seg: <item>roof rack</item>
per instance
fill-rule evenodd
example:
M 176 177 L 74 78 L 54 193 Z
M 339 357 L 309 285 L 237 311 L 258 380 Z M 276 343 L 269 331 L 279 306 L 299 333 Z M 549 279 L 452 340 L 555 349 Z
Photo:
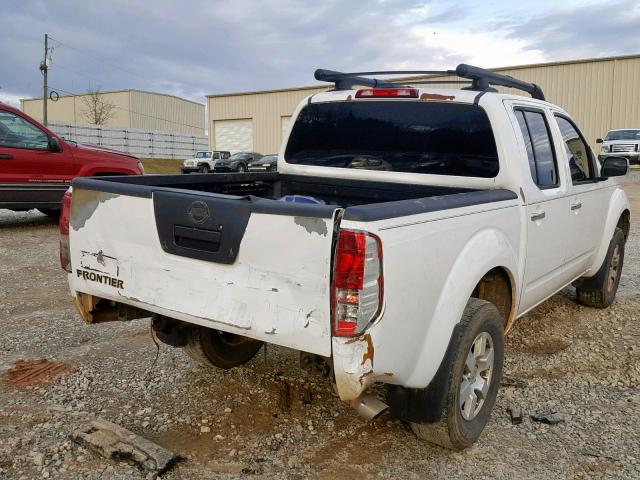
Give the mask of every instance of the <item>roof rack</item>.
M 471 85 L 462 89 L 486 92 L 497 92 L 491 85 L 513 88 L 529 93 L 532 98 L 545 101 L 545 97 L 541 88 L 536 84 L 516 79 L 510 76 L 496 73 L 489 70 L 465 64 L 459 64 L 455 70 L 422 70 L 376 71 L 344 73 L 330 70 L 316 69 L 314 77 L 320 81 L 333 82 L 336 90 L 350 90 L 356 85 L 374 88 L 395 88 L 402 85 L 391 81 L 365 77 L 365 75 L 449 75 L 471 80 Z M 429 81 L 420 82 L 415 79 L 405 79 L 407 83 L 433 83 Z M 451 83 L 459 83 L 458 80 Z

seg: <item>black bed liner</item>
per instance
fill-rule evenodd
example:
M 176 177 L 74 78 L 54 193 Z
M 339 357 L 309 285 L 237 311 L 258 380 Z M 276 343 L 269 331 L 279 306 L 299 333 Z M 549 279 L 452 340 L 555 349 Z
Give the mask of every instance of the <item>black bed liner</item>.
M 119 176 L 93 178 L 81 177 L 75 179 L 71 185 L 78 188 L 152 199 L 154 192 L 169 192 L 191 196 L 236 200 L 243 199 L 251 203 L 251 212 L 281 215 L 295 215 L 324 218 L 331 218 L 336 207 L 345 208 L 343 219 L 358 221 L 373 221 L 488 203 L 516 199 L 516 193 L 505 189 L 486 190 L 420 185 L 282 174 L 274 172 L 269 173 Z M 307 204 L 277 201 L 281 196 L 294 194 L 311 196 L 323 200 L 327 204 Z

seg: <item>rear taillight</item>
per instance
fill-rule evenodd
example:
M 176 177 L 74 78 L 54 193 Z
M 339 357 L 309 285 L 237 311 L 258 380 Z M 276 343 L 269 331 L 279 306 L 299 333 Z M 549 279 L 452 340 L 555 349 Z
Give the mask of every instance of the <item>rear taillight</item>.
M 418 90 L 410 88 L 374 88 L 370 89 L 362 89 L 357 91 L 355 97 L 358 98 L 418 98 Z
M 62 207 L 59 224 L 60 238 L 60 261 L 62 268 L 68 272 L 71 272 L 71 265 L 69 241 L 69 234 L 70 212 L 72 197 L 72 193 L 70 189 L 64 194 L 62 201 Z
M 338 238 L 334 263 L 333 282 L 333 332 L 335 336 L 352 336 L 359 335 L 372 321 L 376 319 L 382 307 L 383 295 L 382 250 L 380 239 L 375 235 L 365 232 L 340 230 Z

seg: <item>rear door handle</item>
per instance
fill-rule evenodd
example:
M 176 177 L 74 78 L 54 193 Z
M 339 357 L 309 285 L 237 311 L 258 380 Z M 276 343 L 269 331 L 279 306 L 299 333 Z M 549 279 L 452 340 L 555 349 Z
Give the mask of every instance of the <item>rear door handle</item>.
M 571 207 L 571 211 L 575 211 L 581 208 L 582 207 L 582 203 L 581 202 L 578 202 L 571 204 L 570 209 Z
M 545 218 L 546 214 L 545 212 L 541 212 L 531 215 L 531 221 L 536 221 L 541 220 Z
M 0 153 L 0 160 L 11 160 L 13 159 L 13 155 L 9 154 L 4 154 Z

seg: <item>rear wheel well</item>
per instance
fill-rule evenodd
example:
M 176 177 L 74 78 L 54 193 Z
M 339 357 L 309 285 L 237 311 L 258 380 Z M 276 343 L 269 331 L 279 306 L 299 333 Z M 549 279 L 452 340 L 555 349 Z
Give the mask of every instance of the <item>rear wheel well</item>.
M 619 228 L 623 230 L 625 241 L 625 243 L 628 237 L 630 229 L 630 211 L 625 209 L 622 213 L 618 221 L 617 226 Z
M 514 308 L 515 306 L 515 291 L 511 277 L 508 271 L 501 267 L 496 267 L 485 274 L 475 287 L 471 296 L 485 300 L 495 305 L 502 317 L 504 322 L 505 331 L 510 330 L 515 314 Z

